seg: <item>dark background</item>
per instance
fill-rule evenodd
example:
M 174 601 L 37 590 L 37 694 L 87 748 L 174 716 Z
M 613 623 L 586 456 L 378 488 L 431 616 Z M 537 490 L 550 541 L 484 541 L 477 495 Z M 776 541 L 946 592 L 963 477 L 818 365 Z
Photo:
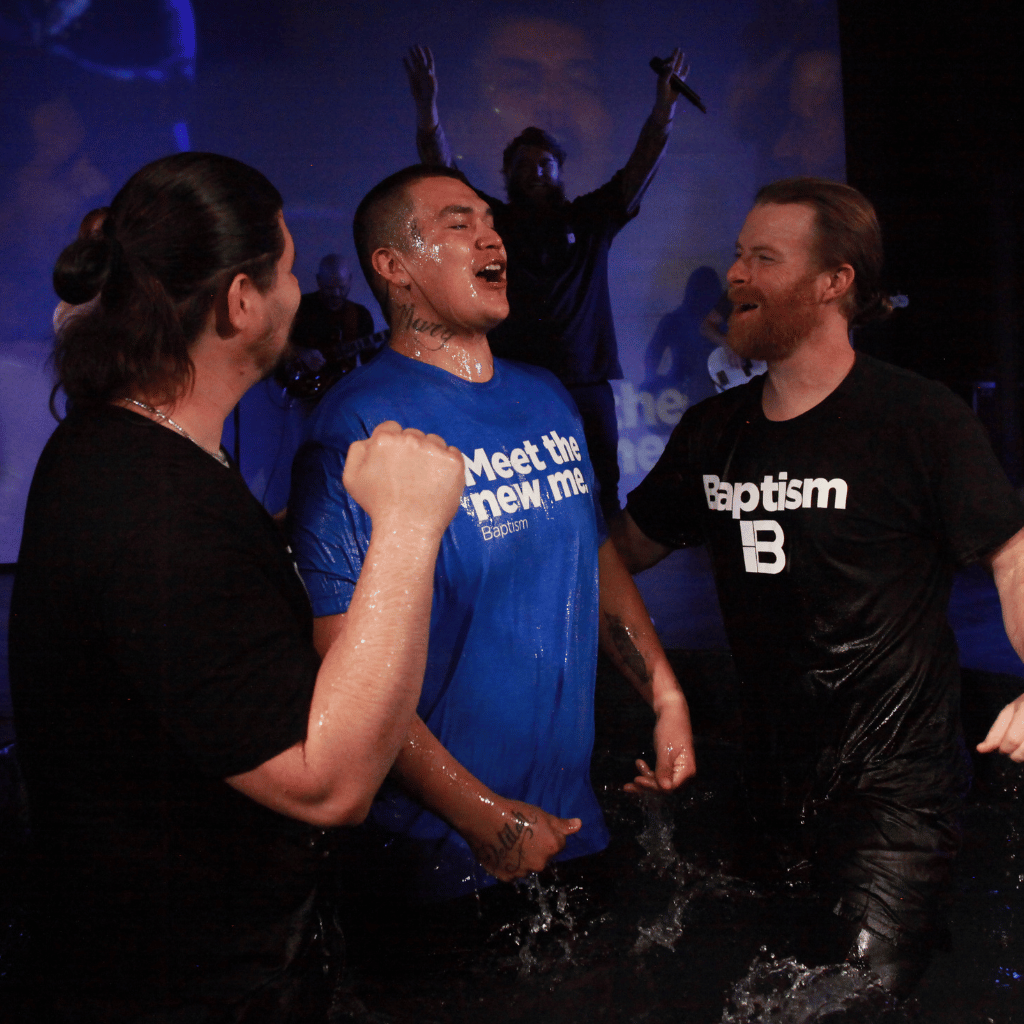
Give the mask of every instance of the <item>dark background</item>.
M 848 182 L 865 192 L 876 204 L 885 232 L 888 284 L 910 300 L 884 327 L 864 331 L 861 346 L 891 361 L 948 383 L 969 399 L 976 381 L 995 382 L 994 392 L 980 392 L 978 409 L 1015 484 L 1021 484 L 1020 434 L 1021 194 L 1020 181 L 1022 77 L 1020 4 L 992 2 L 969 4 L 869 3 L 839 0 L 839 19 L 843 69 Z

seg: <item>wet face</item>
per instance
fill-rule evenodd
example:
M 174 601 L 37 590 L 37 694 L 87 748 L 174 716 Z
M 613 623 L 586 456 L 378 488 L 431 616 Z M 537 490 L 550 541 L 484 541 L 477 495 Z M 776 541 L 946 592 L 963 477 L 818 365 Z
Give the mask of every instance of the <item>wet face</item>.
M 287 357 L 289 333 L 301 298 L 301 290 L 294 274 L 295 252 L 294 241 L 282 215 L 278 216 L 285 243 L 283 252 L 277 263 L 274 282 L 262 296 L 265 314 L 265 328 L 249 346 L 249 353 L 262 377 L 268 377 L 283 359 Z
M 332 311 L 340 310 L 344 305 L 351 288 L 351 272 L 346 269 L 339 270 L 316 276 L 317 280 L 319 291 L 327 308 Z
M 814 250 L 816 214 L 811 207 L 801 204 L 764 204 L 755 206 L 747 217 L 737 243 L 736 260 L 727 273 L 729 299 L 734 304 L 728 327 L 728 346 L 742 358 L 779 361 L 794 353 L 819 324 L 823 313 L 821 294 L 828 277 L 818 266 Z
M 507 317 L 506 278 L 506 254 L 500 238 L 494 229 L 490 208 L 475 192 L 463 183 L 451 178 L 437 177 L 420 180 L 409 186 L 408 194 L 412 207 L 409 247 L 398 255 L 410 283 L 413 314 L 417 320 L 442 327 L 459 335 L 484 334 Z M 393 326 L 400 329 L 402 322 L 400 317 Z
M 550 204 L 561 200 L 564 195 L 557 158 L 544 148 L 525 144 L 516 150 L 507 176 L 508 197 L 514 202 L 526 202 L 536 204 Z

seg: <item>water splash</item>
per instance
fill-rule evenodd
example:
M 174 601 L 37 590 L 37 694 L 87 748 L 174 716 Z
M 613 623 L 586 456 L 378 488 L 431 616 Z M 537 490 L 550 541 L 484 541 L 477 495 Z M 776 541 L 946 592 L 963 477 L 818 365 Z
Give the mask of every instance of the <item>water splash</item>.
M 516 884 L 520 891 L 526 894 L 533 904 L 525 917 L 504 927 L 500 932 L 510 932 L 518 949 L 517 964 L 518 974 L 521 979 L 534 972 L 546 972 L 561 965 L 576 965 L 575 949 L 580 936 L 578 928 L 579 915 L 573 904 L 583 893 L 578 887 L 559 884 L 557 878 L 549 885 L 545 885 L 536 873 Z
M 734 986 L 722 1015 L 720 1024 L 902 1024 L 911 1020 L 873 973 L 851 963 L 835 964 L 810 969 L 791 957 L 782 959 L 761 956 L 754 961 L 747 975 Z
M 636 840 L 646 852 L 638 866 L 643 870 L 652 871 L 660 878 L 670 878 L 673 884 L 673 892 L 666 909 L 651 921 L 637 924 L 638 936 L 631 951 L 635 955 L 642 955 L 655 946 L 674 951 L 677 941 L 682 937 L 688 922 L 688 911 L 695 897 L 707 895 L 757 895 L 756 887 L 718 871 L 708 870 L 682 858 L 673 843 L 674 821 L 667 802 L 658 794 L 644 793 L 641 798 L 644 825 Z

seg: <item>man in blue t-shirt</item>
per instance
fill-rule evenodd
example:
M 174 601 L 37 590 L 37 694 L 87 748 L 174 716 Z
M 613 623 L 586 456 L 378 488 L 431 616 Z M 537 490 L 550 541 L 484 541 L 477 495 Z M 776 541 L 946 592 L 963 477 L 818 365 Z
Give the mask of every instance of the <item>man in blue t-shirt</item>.
M 313 603 L 318 644 L 327 644 L 340 626 L 365 554 L 370 519 L 334 480 L 351 444 L 396 412 L 404 423 L 431 433 L 439 425 L 464 455 L 466 490 L 460 511 L 445 537 L 435 577 L 427 676 L 416 719 L 390 777 L 393 784 L 375 803 L 372 826 L 403 851 L 409 875 L 394 879 L 415 901 L 430 902 L 469 893 L 497 879 L 510 880 L 541 869 L 553 858 L 592 854 L 607 845 L 607 833 L 589 781 L 598 632 L 611 657 L 656 711 L 654 772 L 642 762 L 632 788 L 674 789 L 695 770 L 687 706 L 631 579 L 611 544 L 594 501 L 594 481 L 579 418 L 569 395 L 546 370 L 493 359 L 486 333 L 507 315 L 505 252 L 486 203 L 452 169 L 417 166 L 394 174 L 371 191 L 357 210 L 355 232 L 359 261 L 393 331 L 389 350 L 339 383 L 318 407 L 295 465 L 290 518 L 297 558 Z

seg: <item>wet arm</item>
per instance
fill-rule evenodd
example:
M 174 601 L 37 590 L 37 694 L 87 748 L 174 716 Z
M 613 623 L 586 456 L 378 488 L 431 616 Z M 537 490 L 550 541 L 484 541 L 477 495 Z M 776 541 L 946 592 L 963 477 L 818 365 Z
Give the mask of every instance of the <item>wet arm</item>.
M 696 771 L 688 706 L 637 589 L 613 542 L 609 538 L 601 547 L 599 554 L 600 588 L 600 635 L 602 647 L 622 673 L 652 708 L 656 718 L 655 732 L 656 766 L 653 773 L 641 759 L 637 763 L 641 774 L 626 788 L 674 789 Z
M 1000 600 L 1006 632 L 1016 653 L 1024 660 L 1024 530 L 1020 530 L 989 559 Z M 983 753 L 998 751 L 1018 762 L 1024 762 L 1024 693 L 1014 701 L 1003 708 L 986 737 L 976 748 Z
M 565 848 L 565 836 L 579 830 L 580 819 L 560 819 L 530 804 L 498 796 L 459 763 L 431 732 L 418 715 L 414 715 L 391 771 L 392 778 L 411 796 L 445 821 L 463 837 L 482 866 L 500 880 L 508 881 L 543 869 L 550 858 Z M 328 650 L 343 625 L 346 614 L 317 618 L 314 629 L 314 642 L 319 650 Z
M 371 439 L 350 446 L 343 484 L 373 519 L 373 529 L 363 568 L 347 615 L 321 641 L 323 658 L 313 691 L 305 739 L 252 770 L 229 778 L 228 783 L 253 799 L 277 811 L 321 827 L 361 821 L 402 744 L 419 697 L 425 664 L 435 562 L 442 534 L 457 509 L 465 478 L 462 457 L 438 438 L 389 424 L 379 425 Z

